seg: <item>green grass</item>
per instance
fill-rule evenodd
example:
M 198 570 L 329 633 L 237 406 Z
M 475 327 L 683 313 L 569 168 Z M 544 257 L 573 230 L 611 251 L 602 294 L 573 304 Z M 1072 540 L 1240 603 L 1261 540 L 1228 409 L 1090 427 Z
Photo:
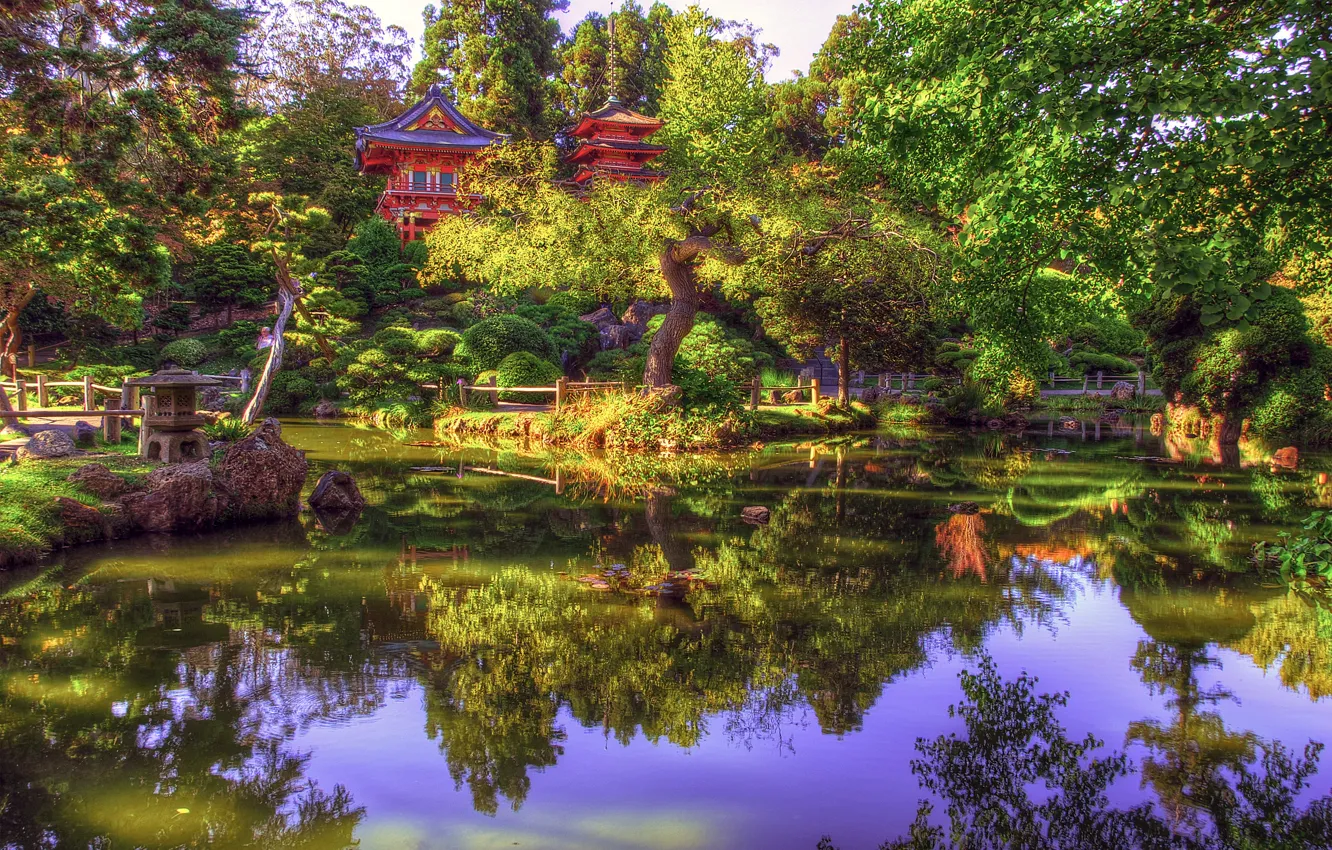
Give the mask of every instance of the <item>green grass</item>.
M 128 480 L 139 479 L 156 465 L 137 458 L 134 446 L 122 443 L 111 455 L 95 457 L 77 457 L 36 462 L 0 464 L 0 564 L 28 561 L 48 552 L 61 537 L 62 531 L 55 509 L 55 498 L 63 496 L 91 506 L 101 505 L 99 499 L 68 482 L 68 476 L 83 465 L 94 462 L 102 464 Z
M 798 376 L 793 372 L 776 368 L 776 367 L 765 366 L 760 371 L 760 379 L 762 387 L 790 387 L 798 384 Z
M 1141 396 L 1128 401 L 1117 401 L 1102 395 L 1045 396 L 1034 404 L 1033 409 L 1069 413 L 1081 413 L 1098 415 L 1108 409 L 1121 409 L 1135 413 L 1153 413 L 1163 410 L 1165 406 L 1164 396 Z

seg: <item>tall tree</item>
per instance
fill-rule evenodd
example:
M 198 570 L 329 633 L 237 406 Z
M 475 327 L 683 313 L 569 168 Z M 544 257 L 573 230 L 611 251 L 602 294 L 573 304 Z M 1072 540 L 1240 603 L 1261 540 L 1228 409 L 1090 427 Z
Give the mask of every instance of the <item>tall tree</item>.
M 848 71 L 868 87 L 853 145 L 868 180 L 883 180 L 911 203 L 922 203 L 959 230 L 968 262 L 957 284 L 982 332 L 1011 346 L 1017 359 L 1038 359 L 1052 325 L 1038 321 L 1030 283 L 1038 271 L 1061 259 L 1078 273 L 1069 282 L 1083 299 L 1112 299 L 1153 287 L 1198 299 L 1204 322 L 1243 321 L 1270 290 L 1260 280 L 1269 263 L 1263 254 L 1297 252 L 1332 226 L 1331 160 L 1332 130 L 1332 18 L 1317 0 L 1285 0 L 1263 4 L 1160 0 L 1129 4 L 1105 0 L 1054 0 L 1036 7 L 979 0 L 873 0 L 862 9 L 865 20 Z
M 86 312 L 125 324 L 138 320 L 138 295 L 165 281 L 167 245 L 177 242 L 181 211 L 197 210 L 229 166 L 220 140 L 242 117 L 234 96 L 239 43 L 251 20 L 244 11 L 209 0 L 165 0 L 127 4 L 67 5 L 41 0 L 10 5 L 0 23 L 0 131 L 8 141 L 0 155 L 0 264 L 0 310 L 4 311 L 5 355 L 19 347 L 18 314 L 39 292 L 70 310 Z
M 440 83 L 468 117 L 487 128 L 529 139 L 551 139 L 557 122 L 550 109 L 550 81 L 560 70 L 556 47 L 561 29 L 552 14 L 568 9 L 568 0 L 449 0 L 437 8 L 429 4 L 424 11 L 424 55 L 413 71 L 411 82 L 414 92 L 421 94 L 432 84 Z
M 258 71 L 247 79 L 246 98 L 271 114 L 336 88 L 365 103 L 378 119 L 388 118 L 400 108 L 409 77 L 408 66 L 414 47 L 405 30 L 396 26 L 386 26 L 370 8 L 341 0 L 292 0 L 287 4 L 273 7 L 264 21 L 262 38 L 254 39 L 246 61 Z
M 651 388 L 669 387 L 676 351 L 692 327 L 703 287 L 742 285 L 742 278 L 726 269 L 745 261 L 748 241 L 760 237 L 762 215 L 782 213 L 781 205 L 762 194 L 772 157 L 770 124 L 764 106 L 763 51 L 753 49 L 752 38 L 727 39 L 728 28 L 694 6 L 671 19 L 668 81 L 661 111 L 666 118 L 674 170 L 665 182 L 645 187 L 600 180 L 590 192 L 577 197 L 552 183 L 559 159 L 553 146 L 514 145 L 491 151 L 472 174 L 463 176 L 488 199 L 474 215 L 445 219 L 429 235 L 431 250 L 425 276 L 446 277 L 457 267 L 467 276 L 501 290 L 520 291 L 539 286 L 582 289 L 622 298 L 669 292 L 672 305 L 650 345 L 643 381 Z
M 556 86 L 556 102 L 566 121 L 575 120 L 580 114 L 598 109 L 612 94 L 631 109 L 655 116 L 665 79 L 665 28 L 674 13 L 664 3 L 655 2 L 645 15 L 641 5 L 628 0 L 613 15 L 615 23 L 615 42 L 612 56 L 609 19 L 597 12 L 589 13 L 560 45 L 559 55 L 562 68 Z

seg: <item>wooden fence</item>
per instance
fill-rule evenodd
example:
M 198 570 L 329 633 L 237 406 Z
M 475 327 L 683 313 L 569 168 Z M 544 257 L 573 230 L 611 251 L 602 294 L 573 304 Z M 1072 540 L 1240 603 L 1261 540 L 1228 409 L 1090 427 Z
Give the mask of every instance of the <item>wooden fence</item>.
M 458 384 L 461 405 L 466 406 L 471 393 L 486 393 L 493 394 L 492 399 L 498 404 L 500 392 L 517 392 L 553 395 L 555 409 L 559 410 L 570 393 L 586 392 L 604 392 L 619 391 L 626 394 L 631 390 L 627 383 L 618 381 L 600 382 L 585 381 L 581 382 L 570 381 L 562 377 L 552 386 L 527 387 L 499 387 L 493 375 L 488 384 Z M 423 384 L 421 389 L 436 391 L 441 402 L 449 384 Z

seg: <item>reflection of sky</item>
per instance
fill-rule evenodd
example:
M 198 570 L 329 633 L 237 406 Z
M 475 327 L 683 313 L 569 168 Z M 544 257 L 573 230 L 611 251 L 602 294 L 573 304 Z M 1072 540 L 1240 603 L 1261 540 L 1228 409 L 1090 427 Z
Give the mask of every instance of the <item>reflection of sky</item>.
M 502 800 L 494 818 L 474 813 L 468 789 L 456 790 L 436 741 L 426 738 L 422 691 L 416 686 L 372 716 L 341 726 L 314 726 L 295 745 L 313 752 L 308 775 L 326 789 L 341 782 L 368 814 L 356 834 L 364 849 L 530 847 L 553 848 L 813 848 L 821 835 L 831 834 L 840 847 L 866 847 L 905 833 L 921 794 L 909 766 L 917 736 L 932 737 L 962 728 L 945 710 L 960 698 L 956 675 L 966 660 L 942 656 L 932 666 L 894 680 L 866 716 L 863 730 L 840 738 L 822 734 L 810 712 L 781 729 L 791 749 L 763 739 L 746 746 L 729 741 L 723 732 L 724 718 L 710 719 L 711 735 L 692 751 L 636 739 L 626 748 L 561 713 L 560 724 L 569 735 L 557 765 L 542 772 L 530 770 L 531 790 L 517 813 Z M 1129 722 L 1150 718 L 1169 719 L 1164 696 L 1151 696 L 1129 663 L 1143 634 L 1108 583 L 1091 582 L 1055 629 L 997 630 L 986 644 L 1006 678 L 1024 669 L 1039 676 L 1041 691 L 1071 691 L 1070 705 L 1060 715 L 1073 739 L 1091 733 L 1120 750 Z M 1222 682 L 1238 699 L 1218 706 L 1228 728 L 1298 747 L 1327 728 L 1328 707 L 1279 686 L 1274 677 L 1233 652 L 1219 651 L 1222 666 L 1201 671 L 1203 687 Z M 1112 789 L 1112 802 L 1123 807 L 1140 800 L 1139 777 L 1131 777 Z M 1328 793 L 1325 780 L 1308 795 Z

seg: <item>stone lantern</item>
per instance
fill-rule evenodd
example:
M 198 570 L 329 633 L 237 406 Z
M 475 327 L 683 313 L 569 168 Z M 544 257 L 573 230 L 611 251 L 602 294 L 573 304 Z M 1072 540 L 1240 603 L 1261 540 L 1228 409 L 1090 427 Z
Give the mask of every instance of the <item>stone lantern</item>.
M 144 419 L 143 426 L 149 433 L 144 450 L 144 458 L 171 463 L 207 459 L 211 454 L 207 436 L 198 430 L 207 421 L 197 411 L 196 391 L 198 387 L 220 386 L 219 382 L 184 369 L 169 369 L 150 376 L 129 381 L 129 385 L 152 389 L 156 409 Z

